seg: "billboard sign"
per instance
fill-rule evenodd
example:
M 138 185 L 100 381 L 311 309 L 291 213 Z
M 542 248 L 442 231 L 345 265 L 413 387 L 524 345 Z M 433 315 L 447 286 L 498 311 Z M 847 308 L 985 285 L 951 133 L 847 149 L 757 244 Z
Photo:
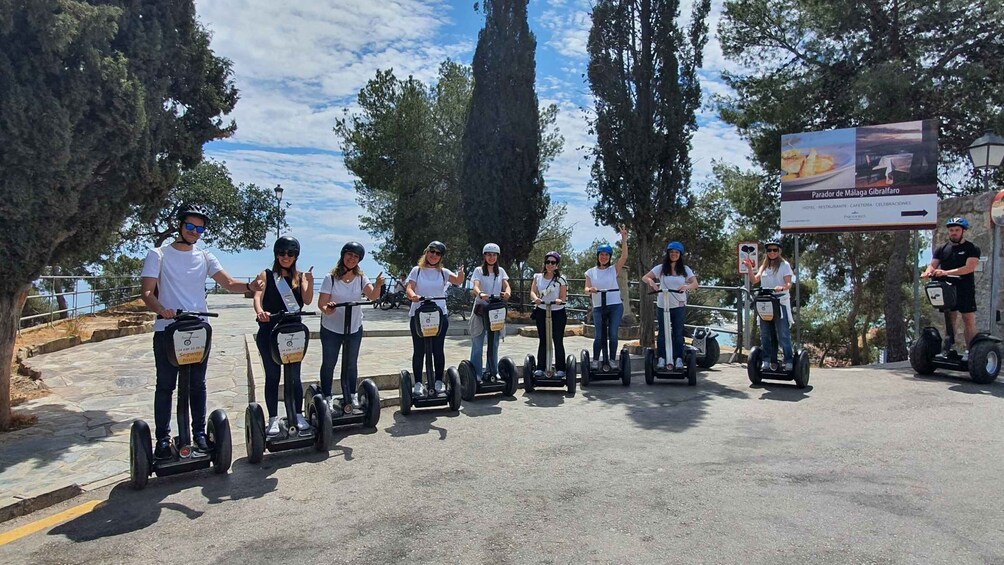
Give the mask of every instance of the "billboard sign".
M 738 274 L 743 275 L 751 274 L 745 261 L 748 259 L 753 261 L 754 265 L 759 265 L 758 252 L 758 242 L 741 242 L 737 244 L 738 266 L 737 270 Z M 756 268 L 752 270 L 755 272 Z
M 781 231 L 785 233 L 867 231 L 907 229 L 935 229 L 937 220 L 938 120 L 924 120 L 883 125 L 783 135 L 781 139 Z

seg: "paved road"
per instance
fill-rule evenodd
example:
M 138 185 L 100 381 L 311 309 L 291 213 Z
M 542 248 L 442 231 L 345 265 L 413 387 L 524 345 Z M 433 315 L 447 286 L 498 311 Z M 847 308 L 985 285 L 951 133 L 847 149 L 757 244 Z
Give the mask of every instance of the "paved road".
M 783 384 L 751 389 L 740 366 L 714 369 L 694 388 L 677 385 L 593 386 L 570 398 L 561 392 L 518 393 L 515 400 L 488 398 L 465 404 L 459 416 L 427 411 L 404 418 L 393 408 L 385 409 L 377 432 L 338 435 L 338 446 L 327 456 L 305 451 L 268 455 L 260 465 L 248 465 L 238 445 L 233 472 L 225 478 L 206 473 L 155 480 L 141 493 L 119 484 L 3 525 L 4 532 L 91 500 L 107 501 L 92 512 L 0 547 L 0 562 L 70 563 L 315 562 L 675 563 L 973 563 L 1004 562 L 1004 519 L 998 475 L 1004 449 L 1000 404 L 1004 386 L 979 387 L 964 380 L 914 377 L 909 370 L 814 370 L 812 388 L 801 392 Z

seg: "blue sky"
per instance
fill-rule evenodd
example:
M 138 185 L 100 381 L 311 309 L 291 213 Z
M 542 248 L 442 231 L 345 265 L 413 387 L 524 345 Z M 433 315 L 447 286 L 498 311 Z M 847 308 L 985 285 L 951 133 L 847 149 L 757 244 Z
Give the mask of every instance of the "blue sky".
M 232 115 L 239 127 L 234 137 L 206 145 L 206 157 L 226 162 L 235 181 L 267 187 L 283 185 L 291 233 L 302 242 L 302 270 L 314 264 L 316 274 L 333 268 L 343 242 L 359 239 L 370 250 L 380 245 L 358 227 L 359 207 L 332 128 L 345 107 L 352 111 L 358 91 L 380 69 L 393 68 L 398 76 L 412 75 L 428 83 L 434 79 L 440 62 L 448 57 L 470 65 L 484 16 L 473 11 L 473 0 L 290 0 L 282 3 L 269 0 L 196 0 L 199 17 L 212 32 L 215 52 L 232 60 L 241 99 Z M 594 225 L 585 188 L 589 178 L 589 162 L 583 158 L 594 140 L 588 135 L 583 109 L 591 107 L 590 93 L 583 76 L 587 60 L 585 47 L 589 29 L 589 0 L 530 0 L 529 20 L 537 39 L 537 92 L 541 105 L 555 103 L 560 107 L 558 126 L 566 141 L 563 154 L 552 164 L 545 178 L 554 201 L 568 203 L 568 222 L 573 224 L 573 245 L 583 249 L 596 237 L 614 237 L 612 231 Z M 707 104 L 700 116 L 692 154 L 695 188 L 709 177 L 713 158 L 747 166 L 748 147 L 731 127 L 720 122 Z M 719 77 L 721 70 L 735 67 L 723 59 L 715 34 L 722 7 L 716 0 L 711 10 L 711 32 L 702 79 L 706 102 L 711 94 L 728 92 Z M 251 276 L 271 264 L 270 244 L 267 250 L 234 254 L 217 253 L 227 271 L 236 276 Z M 367 257 L 363 266 L 372 277 L 380 268 Z M 681 11 L 686 19 L 691 7 L 685 1 Z

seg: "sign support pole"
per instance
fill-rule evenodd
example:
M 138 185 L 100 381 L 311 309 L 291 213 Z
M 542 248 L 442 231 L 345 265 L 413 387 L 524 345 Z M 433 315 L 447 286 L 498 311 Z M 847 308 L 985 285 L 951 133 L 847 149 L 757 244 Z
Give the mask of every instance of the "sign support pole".
M 795 309 L 796 339 L 795 337 L 796 344 L 800 345 L 801 343 L 800 335 L 801 331 L 800 316 L 800 312 L 801 308 L 800 303 L 800 288 L 799 265 L 799 235 L 795 233 L 794 244 L 794 260 L 795 264 L 794 268 L 795 276 Z
M 912 235 L 913 253 L 912 257 L 913 285 L 913 294 L 914 310 L 913 315 L 914 321 L 915 339 L 919 339 L 921 330 L 920 321 L 920 310 L 919 273 L 920 239 L 920 231 L 914 231 Z
M 993 231 L 993 246 L 991 258 L 992 263 L 991 272 L 991 285 L 990 292 L 991 296 L 990 305 L 991 307 L 988 318 L 988 330 L 991 335 L 995 335 L 995 331 L 997 323 L 999 301 L 1001 269 L 1000 265 L 1001 249 L 1001 229 L 995 222 L 991 221 L 989 226 Z

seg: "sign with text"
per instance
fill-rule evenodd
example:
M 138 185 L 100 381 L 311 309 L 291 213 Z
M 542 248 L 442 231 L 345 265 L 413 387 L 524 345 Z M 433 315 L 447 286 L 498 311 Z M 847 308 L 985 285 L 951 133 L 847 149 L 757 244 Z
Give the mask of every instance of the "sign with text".
M 738 274 L 742 275 L 751 274 L 745 262 L 748 259 L 752 260 L 754 265 L 758 265 L 758 242 L 741 242 L 737 245 L 738 265 Z M 757 271 L 755 266 L 752 272 Z
M 935 229 L 937 221 L 937 203 L 938 120 L 924 120 L 874 126 L 783 135 L 781 139 L 781 231 L 785 233 L 816 232 L 871 231 L 909 229 Z

